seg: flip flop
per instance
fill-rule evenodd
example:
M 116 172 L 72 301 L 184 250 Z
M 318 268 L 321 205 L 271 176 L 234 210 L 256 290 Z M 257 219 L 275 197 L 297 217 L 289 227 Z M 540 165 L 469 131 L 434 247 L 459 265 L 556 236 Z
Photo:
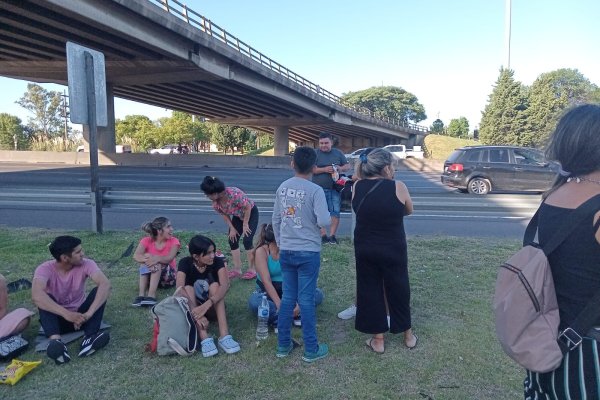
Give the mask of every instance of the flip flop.
M 385 350 L 385 348 L 383 351 L 379 351 L 374 348 L 372 344 L 373 338 L 370 338 L 366 340 L 366 344 L 369 349 L 378 354 L 383 354 Z
M 404 343 L 404 346 L 410 350 L 411 350 L 417 347 L 418 341 L 418 337 L 417 335 L 413 333 L 413 335 L 415 338 L 415 343 L 412 347 L 407 345 L 405 341 Z
M 233 279 L 238 278 L 242 276 L 241 272 L 234 270 L 230 270 L 229 272 L 228 270 L 228 275 L 229 279 Z
M 250 271 L 246 271 L 241 277 L 242 279 L 247 280 L 251 280 L 256 278 L 256 272 Z

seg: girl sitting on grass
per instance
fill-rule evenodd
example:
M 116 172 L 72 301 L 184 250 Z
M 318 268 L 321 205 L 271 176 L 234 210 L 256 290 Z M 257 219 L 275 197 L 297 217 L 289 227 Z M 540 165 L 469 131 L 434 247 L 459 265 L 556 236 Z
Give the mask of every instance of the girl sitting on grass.
M 140 264 L 139 273 L 139 293 L 131 305 L 138 307 L 143 306 L 152 306 L 156 304 L 156 292 L 159 285 L 164 288 L 173 287 L 175 283 L 176 267 L 175 258 L 180 248 L 180 243 L 178 239 L 173 236 L 173 228 L 170 221 L 164 217 L 158 217 L 153 220 L 142 225 L 142 230 L 149 234 L 140 241 L 132 259 Z
M 219 347 L 226 353 L 231 354 L 240 351 L 240 346 L 229 333 L 224 300 L 230 286 L 230 282 L 224 258 L 222 254 L 218 257 L 215 243 L 207 237 L 200 235 L 195 235 L 190 241 L 188 247 L 191 256 L 182 258 L 179 262 L 176 283 L 178 293 L 184 292 L 188 299 L 193 318 L 195 319 L 201 341 L 202 356 L 207 357 L 216 355 L 218 351 L 213 338 L 207 335 L 208 321 L 217 321 L 220 335 L 218 342 Z
M 250 296 L 248 303 L 249 308 L 255 316 L 257 315 L 258 309 L 261 304 L 263 295 L 266 295 L 269 305 L 269 317 L 268 324 L 276 329 L 281 299 L 283 293 L 282 286 L 282 280 L 283 280 L 279 258 L 279 248 L 275 240 L 272 224 L 262 224 L 259 231 L 258 240 L 255 249 L 255 262 L 257 274 L 256 285 L 256 289 Z M 293 321 L 294 326 L 301 326 L 300 309 L 297 303 L 293 311 L 294 318 Z M 323 293 L 321 289 L 316 288 L 315 295 L 315 307 L 323 302 Z

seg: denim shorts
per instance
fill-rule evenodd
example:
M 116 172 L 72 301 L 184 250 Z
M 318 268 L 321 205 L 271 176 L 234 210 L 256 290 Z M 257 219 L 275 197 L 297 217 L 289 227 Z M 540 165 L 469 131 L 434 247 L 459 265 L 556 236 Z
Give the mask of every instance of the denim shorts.
M 334 189 L 323 189 L 325 194 L 326 199 L 329 212 L 331 217 L 335 217 L 340 218 L 341 197 L 340 193 Z

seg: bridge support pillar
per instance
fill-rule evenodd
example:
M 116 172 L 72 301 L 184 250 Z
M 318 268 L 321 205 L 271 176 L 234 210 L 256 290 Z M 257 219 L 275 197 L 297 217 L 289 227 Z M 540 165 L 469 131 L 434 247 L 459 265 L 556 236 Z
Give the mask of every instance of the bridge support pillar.
M 116 153 L 115 117 L 114 106 L 114 99 L 113 86 L 107 82 L 106 86 L 107 104 L 107 113 L 108 127 L 98 127 L 97 130 L 98 137 L 97 138 L 98 150 L 102 153 Z M 85 151 L 89 153 L 89 128 L 87 125 L 83 125 L 83 132 Z
M 289 126 L 276 126 L 274 129 L 274 156 L 283 156 L 289 153 Z

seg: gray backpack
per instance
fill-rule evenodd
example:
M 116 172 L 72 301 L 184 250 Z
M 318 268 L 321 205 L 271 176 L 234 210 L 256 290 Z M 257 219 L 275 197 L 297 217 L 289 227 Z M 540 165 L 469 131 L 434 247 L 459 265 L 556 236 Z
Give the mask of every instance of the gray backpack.
M 561 364 L 564 354 L 578 347 L 582 339 L 592 327 L 600 313 L 599 309 L 600 293 L 593 298 L 570 326 L 559 333 L 560 318 L 553 277 L 547 257 L 562 243 L 585 218 L 591 219 L 593 215 L 600 207 L 600 194 L 590 199 L 577 208 L 569 220 L 559 228 L 542 249 L 533 241 L 537 231 L 539 208 L 527 226 L 523 242 L 524 247 L 502 264 L 498 272 L 493 303 L 497 336 L 504 351 L 516 362 L 530 371 L 543 373 L 554 370 Z
M 193 354 L 198 348 L 198 334 L 196 326 L 188 305 L 188 299 L 184 297 L 170 296 L 160 302 L 152 308 L 153 315 L 158 324 L 158 328 L 157 345 L 156 350 L 158 355 L 171 355 L 169 354 L 189 355 Z

